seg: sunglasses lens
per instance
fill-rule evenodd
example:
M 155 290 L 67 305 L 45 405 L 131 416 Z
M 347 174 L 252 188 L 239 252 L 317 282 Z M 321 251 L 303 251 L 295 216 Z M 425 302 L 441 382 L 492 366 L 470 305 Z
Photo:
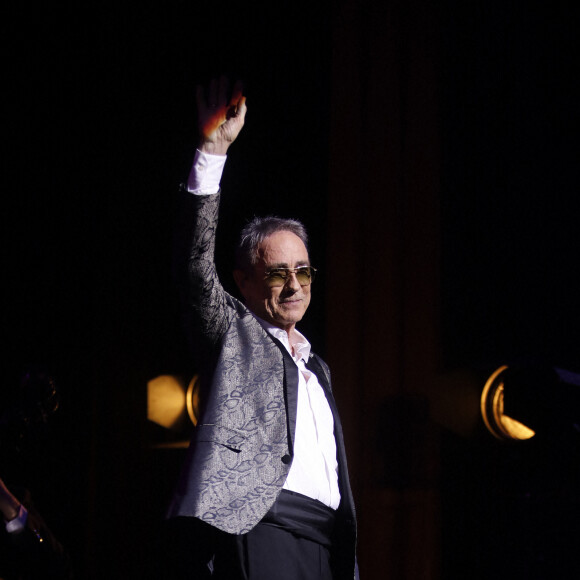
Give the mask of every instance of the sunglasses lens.
M 296 271 L 296 277 L 300 285 L 304 286 L 310 284 L 312 279 L 312 272 L 310 268 L 301 268 Z
M 268 272 L 265 279 L 269 287 L 276 287 L 285 285 L 290 275 L 287 269 L 278 269 Z M 313 281 L 315 270 L 310 267 L 303 267 L 295 270 L 290 270 L 295 273 L 298 283 L 302 286 L 308 285 Z
M 268 286 L 272 287 L 283 286 L 285 283 L 286 279 L 285 275 L 279 272 L 270 272 L 266 278 Z

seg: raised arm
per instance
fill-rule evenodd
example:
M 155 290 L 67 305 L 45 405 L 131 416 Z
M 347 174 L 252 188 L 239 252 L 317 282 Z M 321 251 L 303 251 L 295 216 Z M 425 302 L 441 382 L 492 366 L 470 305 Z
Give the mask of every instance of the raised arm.
M 177 233 L 177 277 L 182 281 L 183 297 L 185 301 L 185 315 L 190 318 L 189 326 L 197 337 L 216 346 L 228 326 L 233 313 L 227 306 L 229 300 L 218 279 L 214 261 L 215 239 L 219 206 L 219 174 L 211 186 L 198 188 L 194 184 L 201 184 L 207 176 L 208 160 L 201 159 L 198 152 L 188 182 L 188 188 L 191 193 L 185 193 L 181 205 Z M 246 105 L 241 83 L 236 83 L 229 96 L 227 80 L 223 77 L 211 82 L 206 88 L 197 87 L 197 97 L 199 140 L 198 148 L 202 155 L 225 156 L 229 147 L 238 136 L 244 124 Z

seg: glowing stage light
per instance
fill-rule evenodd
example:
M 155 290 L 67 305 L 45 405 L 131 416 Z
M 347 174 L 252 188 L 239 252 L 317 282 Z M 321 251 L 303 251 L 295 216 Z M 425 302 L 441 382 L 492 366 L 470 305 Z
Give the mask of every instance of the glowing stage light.
M 499 439 L 526 440 L 531 438 L 536 434 L 533 430 L 504 413 L 504 381 L 503 376 L 508 367 L 504 365 L 495 370 L 488 379 L 482 391 L 480 404 L 482 417 L 487 428 L 495 437 Z
M 181 377 L 174 375 L 161 375 L 147 382 L 147 419 L 170 430 L 180 430 L 187 422 L 188 418 L 196 426 L 199 413 L 199 381 L 196 374 L 187 385 Z
M 186 387 L 180 378 L 173 375 L 161 375 L 149 381 L 147 385 L 147 418 L 151 421 L 159 425 L 168 429 L 177 429 L 182 426 L 187 417 L 186 404 Z

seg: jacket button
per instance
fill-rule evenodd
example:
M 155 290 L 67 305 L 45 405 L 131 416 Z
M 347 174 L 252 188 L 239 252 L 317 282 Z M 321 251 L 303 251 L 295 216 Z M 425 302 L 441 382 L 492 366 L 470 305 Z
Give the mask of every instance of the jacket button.
M 290 455 L 286 454 L 281 459 L 282 462 L 286 465 L 287 465 L 291 462 L 291 458 Z

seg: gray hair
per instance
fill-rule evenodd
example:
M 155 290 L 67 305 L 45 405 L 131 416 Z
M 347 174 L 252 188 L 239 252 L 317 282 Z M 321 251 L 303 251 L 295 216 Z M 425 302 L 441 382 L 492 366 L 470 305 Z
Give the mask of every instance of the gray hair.
M 245 225 L 240 234 L 235 253 L 235 264 L 238 269 L 246 270 L 257 263 L 258 259 L 258 248 L 267 238 L 275 233 L 282 231 L 289 231 L 299 237 L 308 250 L 308 238 L 305 226 L 300 221 L 293 219 L 281 218 L 274 216 L 267 216 L 265 217 L 255 217 Z

